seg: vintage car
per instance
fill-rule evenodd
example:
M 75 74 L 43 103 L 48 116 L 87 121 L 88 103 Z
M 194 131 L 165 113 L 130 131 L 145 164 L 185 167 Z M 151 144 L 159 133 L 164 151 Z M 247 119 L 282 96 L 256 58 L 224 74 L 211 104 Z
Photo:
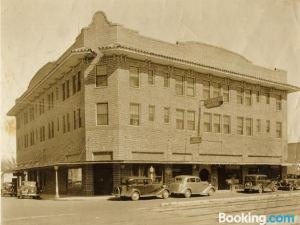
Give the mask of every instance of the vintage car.
M 185 175 L 175 176 L 173 183 L 172 181 L 169 185 L 169 187 L 171 195 L 182 195 L 187 198 L 191 197 L 192 194 L 205 195 L 213 195 L 216 190 L 214 186 L 212 186 L 209 182 L 205 181 L 201 181 L 200 177 L 195 176 Z
M 169 197 L 169 192 L 168 188 L 160 181 L 150 179 L 152 178 L 144 177 L 128 177 L 124 179 L 122 179 L 121 185 L 113 188 L 113 192 L 112 194 L 116 197 L 123 199 L 130 198 L 135 201 L 140 199 L 142 197 L 160 197 L 165 199 Z
M 1 191 L 1 195 L 4 196 L 16 196 L 17 194 L 17 192 L 16 183 L 12 182 L 4 182 L 2 185 Z
M 22 181 L 21 186 L 18 188 L 17 192 L 17 196 L 18 198 L 29 197 L 36 199 L 40 199 L 40 191 L 38 187 L 37 188 L 37 183 L 34 181 Z
M 252 175 L 247 175 L 245 176 L 244 189 L 245 192 L 257 191 L 257 192 L 261 193 L 265 191 L 271 191 L 275 192 L 278 189 L 275 181 L 270 180 L 266 175 L 258 174 L 250 174 Z
M 282 180 L 278 182 L 278 189 L 284 190 L 288 190 L 292 191 L 300 188 L 300 175 L 292 174 L 287 174 Z

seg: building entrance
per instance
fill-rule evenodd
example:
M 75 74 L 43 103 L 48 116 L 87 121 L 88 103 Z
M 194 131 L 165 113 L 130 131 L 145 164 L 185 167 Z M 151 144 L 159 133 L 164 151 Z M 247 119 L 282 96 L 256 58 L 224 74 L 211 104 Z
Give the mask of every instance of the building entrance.
M 93 166 L 94 184 L 94 194 L 97 195 L 110 195 L 112 192 L 113 187 L 112 174 L 113 170 L 111 165 L 95 165 Z

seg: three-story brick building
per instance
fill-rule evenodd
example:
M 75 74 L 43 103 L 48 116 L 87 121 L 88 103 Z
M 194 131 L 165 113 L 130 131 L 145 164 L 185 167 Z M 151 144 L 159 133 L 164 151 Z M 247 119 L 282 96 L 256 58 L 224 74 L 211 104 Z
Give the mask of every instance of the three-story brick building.
M 282 171 L 282 164 L 286 158 L 287 142 L 287 93 L 299 91 L 298 87 L 287 84 L 287 75 L 285 71 L 267 69 L 253 64 L 242 56 L 224 49 L 196 42 L 188 42 L 172 44 L 142 36 L 135 31 L 127 29 L 121 25 L 110 23 L 102 12 L 97 12 L 89 26 L 83 29 L 72 46 L 56 61 L 48 63 L 40 69 L 32 79 L 26 92 L 18 99 L 8 115 L 17 117 L 17 156 L 18 170 L 24 179 L 37 180 L 45 192 L 54 192 L 56 183 L 58 193 L 94 195 L 110 193 L 114 184 L 119 184 L 123 176 L 132 175 L 149 176 L 150 171 L 167 182 L 177 174 L 195 174 L 206 180 L 210 180 L 221 189 L 226 188 L 225 179 L 234 177 L 242 181 L 245 173 L 265 173 L 272 177 L 278 176 Z M 221 107 L 208 109 L 200 105 L 202 100 L 211 98 L 223 95 L 224 103 Z M 190 138 L 198 135 L 198 128 L 202 138 L 201 143 L 191 144 Z

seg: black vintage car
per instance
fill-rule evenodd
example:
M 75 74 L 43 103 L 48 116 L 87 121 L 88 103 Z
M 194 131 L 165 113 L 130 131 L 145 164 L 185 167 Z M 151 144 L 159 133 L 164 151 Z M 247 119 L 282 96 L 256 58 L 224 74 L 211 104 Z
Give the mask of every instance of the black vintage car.
M 300 175 L 292 174 L 287 174 L 282 180 L 278 182 L 278 188 L 282 190 L 288 190 L 292 191 L 296 189 L 300 189 Z
M 37 183 L 34 181 L 22 181 L 20 188 L 19 186 L 17 192 L 17 197 L 21 199 L 27 197 L 29 197 L 35 199 L 40 199 L 40 194 L 41 190 L 37 187 Z
M 118 197 L 122 199 L 130 198 L 135 201 L 140 199 L 140 197 L 160 197 L 165 199 L 169 197 L 169 192 L 168 188 L 160 181 L 150 179 L 152 178 L 142 177 L 128 177 L 124 179 L 123 178 L 121 185 L 116 187 L 114 187 L 113 192 L 112 194 L 116 197 Z
M 270 180 L 266 175 L 260 174 L 250 174 L 252 175 L 247 175 L 245 176 L 244 189 L 245 192 L 256 191 L 260 193 L 264 192 L 265 191 L 273 191 L 273 192 L 277 191 L 278 188 L 275 181 Z

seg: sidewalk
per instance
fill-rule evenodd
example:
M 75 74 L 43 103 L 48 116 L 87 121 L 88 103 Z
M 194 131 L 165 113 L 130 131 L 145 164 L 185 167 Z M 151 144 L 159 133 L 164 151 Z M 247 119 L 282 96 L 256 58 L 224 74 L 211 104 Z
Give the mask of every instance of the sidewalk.
M 55 195 L 47 194 L 42 194 L 41 196 L 42 200 L 47 200 L 64 201 L 76 201 L 93 200 L 107 200 L 111 198 L 115 198 L 111 195 L 99 196 L 76 196 L 64 195 L 60 195 L 60 197 L 59 198 L 55 198 Z

